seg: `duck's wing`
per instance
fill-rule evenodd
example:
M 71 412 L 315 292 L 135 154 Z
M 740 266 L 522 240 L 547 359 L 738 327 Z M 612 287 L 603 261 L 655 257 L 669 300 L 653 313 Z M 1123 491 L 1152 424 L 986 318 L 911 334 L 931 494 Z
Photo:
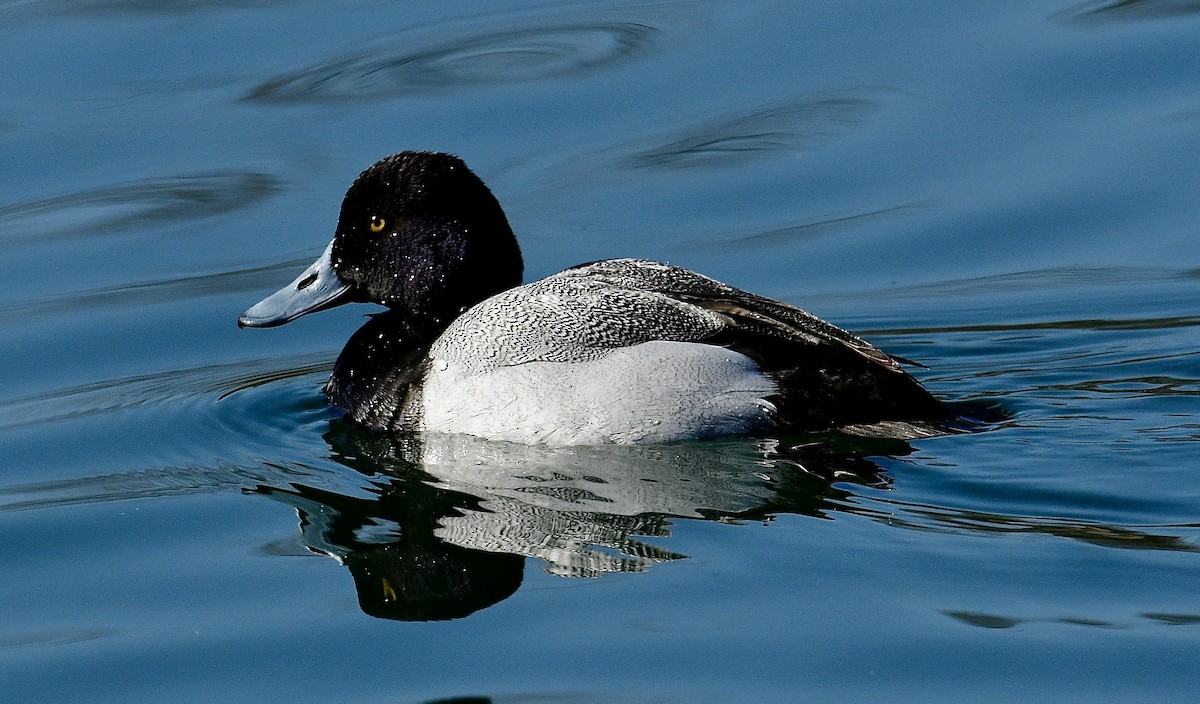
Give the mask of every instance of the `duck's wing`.
M 539 362 L 582 362 L 600 359 L 616 350 L 654 341 L 672 341 L 725 347 L 750 358 L 771 381 L 776 393 L 768 395 L 782 427 L 791 430 L 841 429 L 855 434 L 881 437 L 910 438 L 953 432 L 957 412 L 951 404 L 942 404 L 901 368 L 900 362 L 859 338 L 797 308 L 730 287 L 689 270 L 645 260 L 620 259 L 582 265 L 493 296 L 460 315 L 433 344 L 429 353 L 432 365 L 448 364 L 468 374 Z
M 623 259 L 590 263 L 561 272 L 556 277 L 602 282 L 622 291 L 635 291 L 685 306 L 698 319 L 708 321 L 709 327 L 689 339 L 724 346 L 748 356 L 777 381 L 780 391 L 776 400 L 783 422 L 802 428 L 861 426 L 887 421 L 945 421 L 948 410 L 902 369 L 900 361 L 856 336 L 798 308 L 734 288 L 689 270 L 645 260 Z
M 885 353 L 864 340 L 801 309 L 737 289 L 692 271 L 671 265 L 641 259 L 615 259 L 590 263 L 571 268 L 550 278 L 576 277 L 605 282 L 623 289 L 657 293 L 719 315 L 725 320 L 721 330 L 725 338 L 737 338 L 740 331 L 816 347 L 826 347 L 855 354 L 884 370 L 902 373 L 901 360 Z
M 498 294 L 470 308 L 453 322 L 431 347 L 430 356 L 476 371 L 536 362 L 582 362 L 597 359 L 617 349 L 652 341 L 709 342 L 729 324 L 728 317 L 650 287 L 573 269 Z

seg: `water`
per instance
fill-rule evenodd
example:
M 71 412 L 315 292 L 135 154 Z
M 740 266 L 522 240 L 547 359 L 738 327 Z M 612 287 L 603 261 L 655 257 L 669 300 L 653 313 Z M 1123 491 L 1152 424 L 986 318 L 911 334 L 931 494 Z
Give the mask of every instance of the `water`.
M 1200 170 L 1200 5 L 1182 0 L 899 5 L 875 2 L 491 4 L 47 0 L 0 2 L 0 194 L 0 566 L 0 690 L 16 701 L 488 700 L 498 702 L 1189 700 L 1200 659 L 1200 490 L 1197 483 Z M 389 441 L 345 426 L 326 409 L 318 388 L 367 307 L 344 307 L 271 331 L 237 331 L 236 314 L 292 277 L 325 247 L 347 183 L 376 158 L 408 147 L 456 151 L 494 188 L 523 244 L 530 278 L 597 257 L 640 256 L 670 261 L 802 306 L 926 366 L 915 373 L 943 397 L 999 402 L 1014 418 L 993 431 L 891 445 L 816 438 L 737 440 L 662 447 L 539 451 L 481 443 Z

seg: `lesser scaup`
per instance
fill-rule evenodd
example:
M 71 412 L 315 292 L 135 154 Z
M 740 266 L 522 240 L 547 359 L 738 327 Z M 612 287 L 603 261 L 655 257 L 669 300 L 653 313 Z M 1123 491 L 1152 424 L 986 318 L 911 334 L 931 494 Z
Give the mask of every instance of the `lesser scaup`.
M 494 439 L 559 445 L 668 441 L 769 430 L 845 430 L 858 434 L 903 437 L 931 434 L 956 415 L 901 368 L 901 362 L 853 335 L 795 307 L 739 290 L 680 267 L 638 259 L 614 259 L 580 265 L 523 286 L 521 250 L 502 209 L 486 185 L 457 157 L 444 153 L 404 152 L 383 159 L 360 174 L 345 194 L 334 238 L 319 259 L 290 284 L 247 310 L 238 320 L 241 327 L 270 327 L 347 302 L 374 302 L 388 307 L 355 332 L 338 358 L 326 389 L 330 402 L 360 424 L 377 430 L 461 433 Z

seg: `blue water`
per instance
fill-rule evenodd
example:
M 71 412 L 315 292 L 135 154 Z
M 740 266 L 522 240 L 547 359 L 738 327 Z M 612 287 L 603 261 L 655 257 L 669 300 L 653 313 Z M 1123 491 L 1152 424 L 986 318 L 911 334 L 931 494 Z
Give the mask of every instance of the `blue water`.
M 444 3 L 156 0 L 8 0 L 0 10 L 0 476 L 0 692 L 13 701 L 455 701 L 529 702 L 996 701 L 1188 701 L 1200 660 L 1200 311 L 1200 3 L 1185 0 L 965 3 Z M 939 396 L 997 403 L 1014 417 L 987 433 L 868 445 L 831 438 L 746 439 L 656 447 L 538 451 L 479 442 L 382 438 L 348 427 L 327 410 L 319 390 L 337 353 L 370 307 L 348 306 L 269 331 L 238 331 L 236 315 L 306 266 L 329 241 L 343 190 L 364 166 L 402 148 L 458 152 L 490 185 L 506 208 L 534 279 L 581 261 L 623 255 L 666 260 L 805 308 L 927 368 L 914 371 Z

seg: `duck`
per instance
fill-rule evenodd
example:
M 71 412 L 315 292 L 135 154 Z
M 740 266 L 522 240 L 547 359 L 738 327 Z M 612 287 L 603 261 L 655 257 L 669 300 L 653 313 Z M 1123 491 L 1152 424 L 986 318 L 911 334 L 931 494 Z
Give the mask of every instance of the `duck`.
M 738 289 L 679 266 L 636 258 L 607 259 L 578 265 L 524 285 L 521 249 L 499 201 L 460 157 L 442 152 L 404 151 L 379 160 L 356 177 L 343 198 L 334 236 L 319 258 L 292 282 L 246 310 L 238 319 L 239 327 L 272 327 L 352 301 L 383 305 L 346 343 L 324 388 L 328 401 L 353 423 L 384 433 L 451 433 L 525 444 L 558 446 L 672 442 L 724 436 L 776 433 L 840 432 L 871 437 L 908 438 L 946 433 L 960 415 L 952 404 L 939 401 L 903 368 L 909 363 L 797 307 Z

